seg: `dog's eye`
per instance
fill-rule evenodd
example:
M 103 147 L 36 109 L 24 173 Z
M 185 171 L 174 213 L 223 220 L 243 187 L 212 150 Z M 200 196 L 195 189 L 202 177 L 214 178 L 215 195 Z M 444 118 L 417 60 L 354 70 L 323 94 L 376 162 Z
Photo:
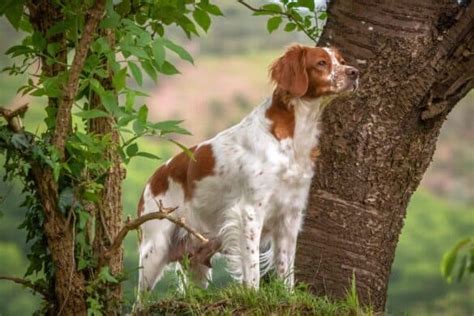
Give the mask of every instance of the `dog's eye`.
M 326 61 L 322 60 L 318 62 L 318 65 L 321 66 L 326 66 L 327 65 Z
M 346 64 L 345 60 L 341 60 L 340 63 L 341 65 L 345 65 Z

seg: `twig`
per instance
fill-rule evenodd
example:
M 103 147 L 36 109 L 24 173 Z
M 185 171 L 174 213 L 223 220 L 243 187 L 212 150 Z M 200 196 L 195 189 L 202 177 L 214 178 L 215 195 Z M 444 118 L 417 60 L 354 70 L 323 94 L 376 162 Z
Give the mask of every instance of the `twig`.
M 56 117 L 56 128 L 53 137 L 53 143 L 57 148 L 61 157 L 64 156 L 64 152 L 66 137 L 69 131 L 71 122 L 71 110 L 75 96 L 79 83 L 79 77 L 81 73 L 91 44 L 94 38 L 95 31 L 104 13 L 105 7 L 105 0 L 97 0 L 94 7 L 88 12 L 89 16 L 86 22 L 83 34 L 78 44 L 69 75 L 58 109 Z
M 23 128 L 22 122 L 19 116 L 23 115 L 27 110 L 28 108 L 28 104 L 24 104 L 15 109 L 10 109 L 2 107 L 0 107 L 0 116 L 4 117 L 8 124 L 11 130 L 16 133 L 20 132 Z
M 178 226 L 186 230 L 197 238 L 203 243 L 208 243 L 206 242 L 210 241 L 201 234 L 189 226 L 188 227 L 185 223 L 185 217 L 177 218 L 171 216 L 167 216 L 166 219 L 174 223 Z M 158 208 L 158 210 L 164 210 L 167 209 L 163 207 L 161 200 L 158 200 L 158 201 L 154 199 L 154 201 Z M 176 207 L 172 209 L 173 211 L 177 209 L 177 207 Z
M 122 242 L 130 231 L 138 229 L 141 225 L 148 221 L 156 219 L 166 219 L 172 222 L 178 226 L 186 230 L 193 235 L 203 243 L 207 243 L 208 239 L 194 229 L 189 226 L 185 224 L 184 218 L 178 218 L 171 216 L 171 213 L 175 211 L 179 207 L 168 208 L 164 207 L 161 202 L 154 200 L 158 207 L 158 211 L 148 213 L 144 215 L 138 217 L 131 221 L 127 222 L 124 226 L 119 232 L 115 238 L 112 244 L 105 252 L 103 256 L 105 260 L 106 259 L 110 258 L 114 251 L 121 247 Z
M 0 276 L 0 280 L 6 280 L 11 281 L 15 283 L 20 284 L 26 287 L 43 296 L 45 300 L 49 301 L 50 300 L 50 296 L 47 290 L 44 288 L 40 286 L 35 284 L 28 280 L 20 278 L 7 276 Z
M 308 37 L 316 43 L 317 41 L 305 28 L 301 23 L 294 18 L 292 14 L 286 12 L 282 12 L 265 9 L 261 9 L 257 8 L 254 7 L 242 0 L 237 0 L 237 2 L 243 5 L 252 11 L 255 12 L 265 13 L 278 14 L 286 17 L 297 25 L 299 30 L 303 31 Z

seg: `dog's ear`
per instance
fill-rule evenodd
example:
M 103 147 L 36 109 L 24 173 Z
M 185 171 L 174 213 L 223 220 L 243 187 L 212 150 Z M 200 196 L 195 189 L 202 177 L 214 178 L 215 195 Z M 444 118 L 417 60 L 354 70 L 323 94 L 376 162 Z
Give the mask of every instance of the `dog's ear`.
M 289 92 L 294 97 L 300 97 L 304 95 L 308 88 L 308 75 L 306 69 L 306 48 L 298 45 L 296 45 L 289 48 L 284 55 L 275 61 L 270 68 L 270 74 L 271 78 L 277 85 L 281 89 Z

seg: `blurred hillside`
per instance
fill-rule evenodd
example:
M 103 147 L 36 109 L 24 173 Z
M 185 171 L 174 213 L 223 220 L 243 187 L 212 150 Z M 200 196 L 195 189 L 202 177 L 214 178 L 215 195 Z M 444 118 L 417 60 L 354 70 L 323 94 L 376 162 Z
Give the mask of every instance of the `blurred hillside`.
M 440 276 L 439 263 L 442 254 L 458 239 L 474 232 L 474 155 L 472 147 L 474 143 L 474 92 L 471 92 L 453 111 L 444 125 L 433 161 L 419 189 L 412 198 L 394 264 L 389 290 L 388 310 L 390 314 L 431 315 L 472 315 L 474 310 L 474 287 L 471 279 L 459 284 L 447 285 Z M 160 77 L 156 85 L 150 82 L 146 84 L 150 97 L 146 101 L 155 120 L 176 119 L 185 119 L 184 126 L 195 135 L 179 138 L 188 146 L 209 137 L 238 121 L 272 92 L 267 73 L 268 65 L 292 42 L 304 42 L 304 36 L 278 31 L 269 36 L 266 31 L 265 18 L 251 16 L 247 10 L 233 3 L 221 1 L 226 18 L 216 18 L 208 35 L 201 39 L 188 40 L 174 30 L 169 33 L 176 41 L 185 45 L 195 57 L 195 66 L 176 63 L 181 75 L 170 77 Z M 21 223 L 25 210 L 19 207 L 21 184 L 8 185 L 0 181 L 0 196 L 7 198 L 0 200 L 0 211 L 4 214 L 0 219 L 0 274 L 21 276 L 26 270 L 26 256 L 28 247 L 24 245 L 25 233 L 17 228 Z M 135 208 L 144 183 L 161 162 L 137 158 L 128 165 L 127 179 L 124 184 L 124 208 L 128 216 L 136 216 Z M 19 286 L 0 281 L 0 296 L 5 304 L 0 304 L 0 315 L 30 315 L 39 301 Z M 129 277 L 125 290 L 128 302 L 133 302 L 137 271 L 137 237 L 131 234 L 126 241 L 125 261 Z M 0 73 L 0 106 L 23 102 L 15 98 L 15 90 L 22 82 L 22 78 L 12 78 Z M 156 154 L 165 159 L 180 150 L 166 142 L 150 138 L 142 142 L 143 150 Z M 34 131 L 42 128 L 43 106 L 42 100 L 32 99 L 25 121 L 29 130 Z M 19 38 L 1 19 L 0 24 L 0 68 L 9 62 L 2 53 Z M 171 277 L 167 276 L 156 291 L 159 295 L 176 285 Z M 228 279 L 219 263 L 215 278 L 216 286 L 224 284 Z

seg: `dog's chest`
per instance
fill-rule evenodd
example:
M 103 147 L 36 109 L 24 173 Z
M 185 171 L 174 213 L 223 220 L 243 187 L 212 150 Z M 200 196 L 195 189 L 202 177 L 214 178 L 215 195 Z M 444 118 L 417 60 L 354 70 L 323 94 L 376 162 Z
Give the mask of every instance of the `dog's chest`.
M 296 119 L 293 136 L 278 140 L 265 138 L 261 139 L 259 148 L 265 148 L 265 151 L 256 151 L 254 156 L 250 155 L 247 162 L 251 166 L 248 171 L 244 176 L 249 183 L 256 193 L 256 199 L 266 201 L 271 205 L 270 209 L 295 206 L 298 209 L 304 208 L 306 201 L 309 186 L 314 173 L 313 169 L 314 163 L 311 157 L 311 151 L 317 146 L 319 134 L 318 121 L 318 116 L 315 115 L 313 108 L 300 106 L 296 112 Z

